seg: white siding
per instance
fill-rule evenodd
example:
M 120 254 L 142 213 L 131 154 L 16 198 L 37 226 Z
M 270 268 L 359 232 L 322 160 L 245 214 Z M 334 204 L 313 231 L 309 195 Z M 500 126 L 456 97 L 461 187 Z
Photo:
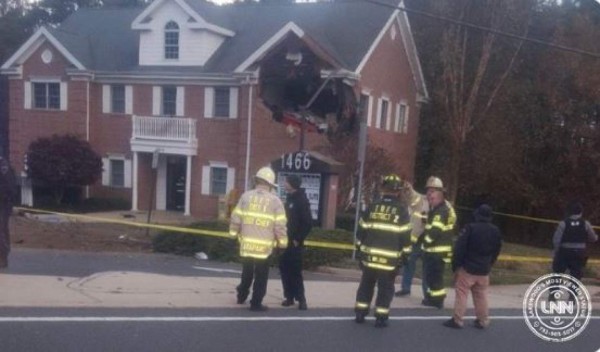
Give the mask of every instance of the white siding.
M 110 113 L 111 111 L 111 86 L 109 85 L 103 85 L 102 90 L 102 112 L 105 113 Z
M 125 85 L 125 113 L 128 114 L 133 114 L 133 88 L 131 85 L 127 85 L 126 87 Z
M 204 92 L 205 92 L 204 97 L 204 117 L 206 118 L 210 118 L 214 117 L 214 88 L 210 87 L 205 87 Z
M 140 40 L 139 61 L 140 65 L 176 65 L 181 66 L 204 65 L 212 55 L 224 41 L 225 37 L 203 30 L 195 30 L 189 29 L 187 25 L 189 16 L 173 1 L 167 1 L 162 4 L 160 8 L 156 9 L 151 21 L 152 31 L 140 31 Z M 180 26 L 179 39 L 179 59 L 164 59 L 164 30 L 165 24 L 171 20 L 175 21 Z
M 185 114 L 185 91 L 184 87 L 179 86 L 181 87 L 177 87 L 176 100 L 177 98 L 176 105 L 176 115 L 179 116 L 184 116 Z
M 31 82 L 25 80 L 24 85 L 24 108 L 27 109 L 31 109 L 32 107 L 32 86 Z
M 154 86 L 153 88 L 152 109 L 152 115 L 157 116 L 161 114 L 162 92 L 162 90 L 160 86 Z

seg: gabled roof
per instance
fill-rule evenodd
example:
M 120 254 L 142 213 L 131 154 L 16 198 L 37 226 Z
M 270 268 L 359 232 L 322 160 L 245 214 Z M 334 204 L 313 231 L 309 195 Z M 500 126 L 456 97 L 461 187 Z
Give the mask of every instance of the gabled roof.
M 208 22 L 199 14 L 203 12 L 195 11 L 185 0 L 155 0 L 148 6 L 136 17 L 131 25 L 132 29 L 140 30 L 147 29 L 152 29 L 148 24 L 150 21 L 152 13 L 158 9 L 161 5 L 167 1 L 173 1 L 179 5 L 190 17 L 190 23 L 187 24 L 192 28 L 199 29 L 204 29 L 226 36 L 233 36 L 235 33 L 230 30 Z
M 143 75 L 159 72 L 190 74 L 190 67 L 176 67 L 139 66 L 139 32 L 131 28 L 142 28 L 149 14 L 165 1 L 175 1 L 200 25 L 204 25 L 206 30 L 217 29 L 224 35 L 235 33 L 232 37 L 227 37 L 224 42 L 204 66 L 192 67 L 193 72 L 199 75 L 206 74 L 222 75 L 245 69 L 266 50 L 276 43 L 278 35 L 292 33 L 314 44 L 336 62 L 340 68 L 359 74 L 361 63 L 368 59 L 374 43 L 398 14 L 401 30 L 417 86 L 426 95 L 421 72 L 406 16 L 394 9 L 363 2 L 326 2 L 295 4 L 244 4 L 220 6 L 201 0 L 156 0 L 145 8 L 110 8 L 90 9 L 82 8 L 66 19 L 58 28 L 43 30 L 47 38 L 63 46 L 65 52 L 77 62 L 76 67 L 101 73 Z M 2 68 L 11 66 L 16 61 L 11 59 Z M 27 43 L 15 55 L 25 53 Z M 397 6 L 398 0 L 386 0 Z

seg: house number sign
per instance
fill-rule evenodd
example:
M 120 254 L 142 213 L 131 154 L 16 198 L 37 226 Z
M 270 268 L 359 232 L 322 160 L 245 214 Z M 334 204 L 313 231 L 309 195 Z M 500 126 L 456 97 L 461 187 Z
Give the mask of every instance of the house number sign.
M 281 166 L 282 170 L 297 171 L 307 171 L 311 168 L 312 162 L 309 153 L 305 152 L 297 152 L 295 153 L 283 154 L 281 157 Z

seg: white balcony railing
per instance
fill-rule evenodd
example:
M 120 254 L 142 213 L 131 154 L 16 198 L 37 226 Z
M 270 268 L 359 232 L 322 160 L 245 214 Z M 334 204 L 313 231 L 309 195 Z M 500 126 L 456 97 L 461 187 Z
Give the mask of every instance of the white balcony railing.
M 147 140 L 173 141 L 191 143 L 196 141 L 196 120 L 191 118 L 159 117 L 134 116 L 132 118 L 133 125 L 132 132 L 132 140 L 138 140 L 142 139 Z

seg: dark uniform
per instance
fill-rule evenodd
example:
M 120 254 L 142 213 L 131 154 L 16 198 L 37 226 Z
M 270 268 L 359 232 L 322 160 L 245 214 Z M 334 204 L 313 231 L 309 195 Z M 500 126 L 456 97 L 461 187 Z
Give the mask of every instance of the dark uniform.
M 586 242 L 595 242 L 598 238 L 589 222 L 582 218 L 581 215 L 575 215 L 566 219 L 559 224 L 554 236 L 554 241 L 555 253 L 553 263 L 553 271 L 556 273 L 565 273 L 568 269 L 571 276 L 579 280 L 582 278 L 584 268 L 587 260 L 586 247 Z
M 444 202 L 435 208 L 431 209 L 428 214 L 425 229 L 423 236 L 422 248 L 424 253 L 424 264 L 426 284 L 428 288 L 423 304 L 442 308 L 444 300 L 446 296 L 443 279 L 445 264 L 450 262 L 452 253 L 453 238 L 453 234 L 456 221 L 456 215 L 454 210 L 448 202 Z
M 302 273 L 302 269 L 304 242 L 312 227 L 312 218 L 310 204 L 303 188 L 298 188 L 294 192 L 287 195 L 286 202 L 287 229 L 288 239 L 288 246 L 281 256 L 279 264 L 285 300 L 281 305 L 288 306 L 294 303 L 294 299 L 300 303 L 299 309 L 306 309 L 306 301 Z
M 12 210 L 14 199 L 15 178 L 14 173 L 5 157 L 0 156 L 0 269 L 8 266 L 8 257 L 10 250 L 9 221 Z
M 394 293 L 394 281 L 402 262 L 405 253 L 409 253 L 411 249 L 411 226 L 410 219 L 406 205 L 402 204 L 397 197 L 385 195 L 381 200 L 372 204 L 360 220 L 360 224 L 357 236 L 357 246 L 359 251 L 360 265 L 362 269 L 362 275 L 356 297 L 356 322 L 360 323 L 364 322 L 364 317 L 368 314 L 370 303 L 374 294 L 375 283 L 378 289 L 375 305 L 376 326 L 385 326 L 389 315 L 389 309 Z

